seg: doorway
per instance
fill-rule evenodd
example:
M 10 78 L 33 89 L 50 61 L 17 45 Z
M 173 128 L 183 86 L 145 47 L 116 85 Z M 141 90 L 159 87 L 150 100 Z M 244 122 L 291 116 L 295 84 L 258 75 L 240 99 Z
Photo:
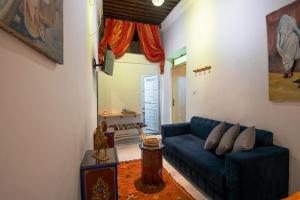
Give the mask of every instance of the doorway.
M 172 122 L 175 123 L 185 122 L 186 120 L 186 63 L 185 63 L 172 67 Z
M 160 107 L 159 76 L 154 75 L 156 76 L 142 76 L 142 85 L 141 89 L 142 89 L 141 93 L 142 99 L 142 109 L 144 120 L 143 120 L 146 125 L 146 127 L 143 131 L 147 134 L 159 134 L 160 132 Z

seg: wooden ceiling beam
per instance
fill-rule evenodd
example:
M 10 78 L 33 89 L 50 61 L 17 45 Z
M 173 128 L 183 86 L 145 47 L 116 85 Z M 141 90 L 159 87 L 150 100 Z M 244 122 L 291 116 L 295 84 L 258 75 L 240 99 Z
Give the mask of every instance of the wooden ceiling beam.
M 136 13 L 143 14 L 147 14 L 153 16 L 154 14 L 155 13 L 155 17 L 156 16 L 166 17 L 168 14 L 168 12 L 164 13 L 160 12 L 154 12 L 153 11 L 154 10 L 138 9 L 132 7 L 126 6 L 121 6 L 109 3 L 105 3 L 104 6 L 104 10 L 115 10 L 117 13 L 126 11 L 131 12 L 134 14 Z
M 169 1 L 170 0 L 165 0 L 165 1 L 163 5 L 158 7 L 154 5 L 153 5 L 151 0 L 121 0 L 123 2 L 127 2 L 125 3 L 130 4 L 133 5 L 131 6 L 140 5 L 148 7 L 150 6 L 151 7 L 158 10 L 164 8 L 169 9 L 173 9 L 175 5 L 179 2 L 179 0 Z M 104 0 L 103 2 L 114 2 L 118 4 L 120 0 Z
M 110 7 L 119 7 L 129 9 L 129 8 L 135 10 L 135 11 L 140 10 L 141 10 L 152 13 L 155 11 L 158 14 L 163 14 L 168 15 L 169 13 L 169 11 L 165 9 L 160 9 L 156 7 L 156 9 L 154 9 L 151 7 L 142 5 L 134 4 L 136 5 L 130 4 L 129 6 L 129 4 L 125 2 L 125 3 L 122 1 L 118 1 L 120 2 L 116 3 L 112 0 L 108 1 L 103 1 L 104 9 L 106 9 Z
M 108 18 L 112 18 L 122 20 L 124 20 L 136 22 L 147 24 L 160 25 L 160 21 L 153 20 L 149 20 L 138 18 L 136 18 L 128 16 L 112 16 L 109 14 L 105 14 L 104 16 Z
M 139 13 L 125 10 L 122 12 L 116 12 L 119 10 L 114 8 L 108 8 L 110 9 L 106 9 L 105 12 L 115 13 L 115 15 L 124 14 L 132 16 L 140 17 L 144 18 L 145 16 L 145 18 L 158 19 L 162 20 L 167 16 L 156 16 L 154 17 L 153 15 L 145 13 Z
M 104 16 L 111 17 L 111 18 L 120 19 L 139 22 L 153 24 L 161 24 L 162 22 L 168 15 L 178 3 L 181 0 L 165 0 L 165 2 L 162 6 L 158 7 L 153 5 L 151 0 L 103 0 L 103 8 Z
M 160 23 L 164 20 L 162 19 L 153 18 L 142 16 L 132 15 L 124 13 L 120 15 L 120 14 L 117 15 L 112 12 L 106 11 L 104 14 L 105 16 L 110 15 L 108 16 L 112 16 L 112 18 L 118 18 L 120 19 L 122 17 L 130 17 L 138 20 L 140 19 L 144 19 L 146 21 L 154 21 L 158 23 Z
M 137 16 L 129 15 L 125 13 L 121 13 L 117 15 L 114 13 L 109 11 L 105 11 L 104 14 L 105 16 L 109 16 L 108 15 L 112 17 L 119 18 L 119 19 L 123 17 L 132 18 L 132 19 L 136 19 L 136 21 L 142 20 L 147 21 L 154 22 L 159 24 L 162 21 L 159 19 L 147 17 L 143 17 L 143 18 Z

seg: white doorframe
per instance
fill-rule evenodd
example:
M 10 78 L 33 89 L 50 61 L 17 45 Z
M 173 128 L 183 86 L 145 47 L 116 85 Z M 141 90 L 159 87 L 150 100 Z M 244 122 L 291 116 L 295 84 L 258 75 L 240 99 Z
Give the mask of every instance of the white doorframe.
M 172 123 L 177 123 L 186 122 L 186 62 L 182 64 L 177 66 L 173 66 L 171 70 L 171 81 L 172 79 L 171 89 L 172 93 L 171 94 L 171 107 L 172 113 L 171 117 L 172 119 Z M 177 78 L 174 77 L 174 72 L 176 73 L 177 77 Z M 176 78 L 176 82 L 174 82 L 174 81 Z
M 146 75 L 141 77 L 141 110 L 143 114 L 143 119 L 142 119 L 147 126 L 145 129 L 145 133 L 149 132 L 150 133 L 160 133 L 160 127 L 161 123 L 160 114 L 160 79 L 158 75 Z M 150 95 L 146 97 L 145 90 L 147 89 L 144 87 L 150 87 L 149 89 L 151 90 L 149 94 Z M 146 86 L 145 85 L 146 80 L 147 81 L 155 81 L 151 83 L 153 84 L 152 85 Z M 148 98 L 148 102 L 146 102 L 146 98 Z M 150 93 L 153 92 L 155 93 Z

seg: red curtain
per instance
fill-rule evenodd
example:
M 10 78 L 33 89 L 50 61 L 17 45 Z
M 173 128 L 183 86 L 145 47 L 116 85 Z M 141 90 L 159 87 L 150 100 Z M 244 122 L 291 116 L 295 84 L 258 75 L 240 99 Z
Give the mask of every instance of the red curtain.
M 104 49 L 108 43 L 113 52 L 116 58 L 117 59 L 123 56 L 126 52 L 132 40 L 135 29 L 135 23 L 133 22 L 124 21 L 113 19 L 106 19 L 105 24 L 105 30 L 102 38 L 100 42 L 98 53 L 99 59 L 99 63 L 103 63 Z
M 101 64 L 103 63 L 104 49 L 108 43 L 115 55 L 116 59 L 122 57 L 126 52 L 132 40 L 134 33 L 136 27 L 137 27 L 138 35 L 140 40 L 146 57 L 149 61 L 154 62 L 160 62 L 160 71 L 162 75 L 164 72 L 164 67 L 165 57 L 163 48 L 160 36 L 159 26 L 132 22 L 113 19 L 108 18 L 105 22 L 105 30 L 102 38 L 100 42 L 98 53 L 99 59 L 99 63 Z
M 146 57 L 149 61 L 154 62 L 160 62 L 160 71 L 162 75 L 164 73 L 164 69 L 165 57 L 163 48 L 162 43 L 160 37 L 159 26 L 155 25 L 151 25 L 147 24 L 138 23 L 136 24 L 139 37 Z

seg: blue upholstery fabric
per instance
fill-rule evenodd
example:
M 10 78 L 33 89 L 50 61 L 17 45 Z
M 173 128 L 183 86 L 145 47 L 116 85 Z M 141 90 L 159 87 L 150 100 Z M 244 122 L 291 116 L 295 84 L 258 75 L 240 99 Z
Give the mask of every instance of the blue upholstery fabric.
M 213 184 L 215 183 L 209 182 L 206 179 L 206 178 L 199 174 L 199 173 L 200 172 L 195 170 L 180 157 L 175 153 L 172 152 L 174 151 L 169 150 L 168 146 L 167 145 L 164 149 L 163 154 L 164 152 L 164 158 L 170 162 L 178 171 L 182 173 L 182 175 L 193 182 L 195 186 L 199 187 L 209 195 L 212 199 L 217 200 L 223 200 L 226 195 L 225 187 L 221 187 L 221 188 L 215 185 Z
M 254 200 L 252 199 L 270 200 L 281 199 L 287 196 L 288 192 L 289 162 L 289 150 L 285 148 L 280 147 L 273 145 L 275 146 L 258 147 L 248 152 L 241 152 L 231 153 L 226 155 L 226 176 L 228 196 L 227 199 L 233 199 Z
M 203 118 L 197 117 L 192 117 L 190 125 L 192 134 L 204 140 L 206 140 L 209 134 L 213 129 L 216 126 L 221 122 L 219 121 L 217 121 Z
M 219 200 L 225 199 L 228 200 L 249 200 L 247 199 L 268 200 L 279 199 L 287 196 L 288 192 L 289 164 L 289 151 L 285 148 L 273 145 L 273 136 L 272 132 L 256 129 L 256 142 L 254 150 L 226 154 L 224 158 L 217 157 L 214 153 L 204 150 L 205 140 L 213 128 L 221 122 L 198 117 L 193 117 L 189 123 L 162 126 L 162 140 L 165 145 L 164 152 L 164 157 L 180 171 L 185 176 L 209 195 L 212 199 Z M 233 125 L 231 124 L 226 124 L 226 130 Z M 241 132 L 247 128 L 241 125 Z
M 168 150 L 179 156 L 186 163 L 194 170 L 198 172 L 198 174 L 214 185 L 221 188 L 225 186 L 225 160 L 217 157 L 211 152 L 207 152 L 204 148 L 205 141 L 191 134 L 185 135 L 166 138 L 164 142 L 167 147 L 168 145 Z
M 191 132 L 190 127 L 190 123 L 177 123 L 179 124 L 175 124 L 163 125 L 161 129 L 161 134 L 163 139 L 169 137 L 181 135 L 186 134 L 190 134 Z

